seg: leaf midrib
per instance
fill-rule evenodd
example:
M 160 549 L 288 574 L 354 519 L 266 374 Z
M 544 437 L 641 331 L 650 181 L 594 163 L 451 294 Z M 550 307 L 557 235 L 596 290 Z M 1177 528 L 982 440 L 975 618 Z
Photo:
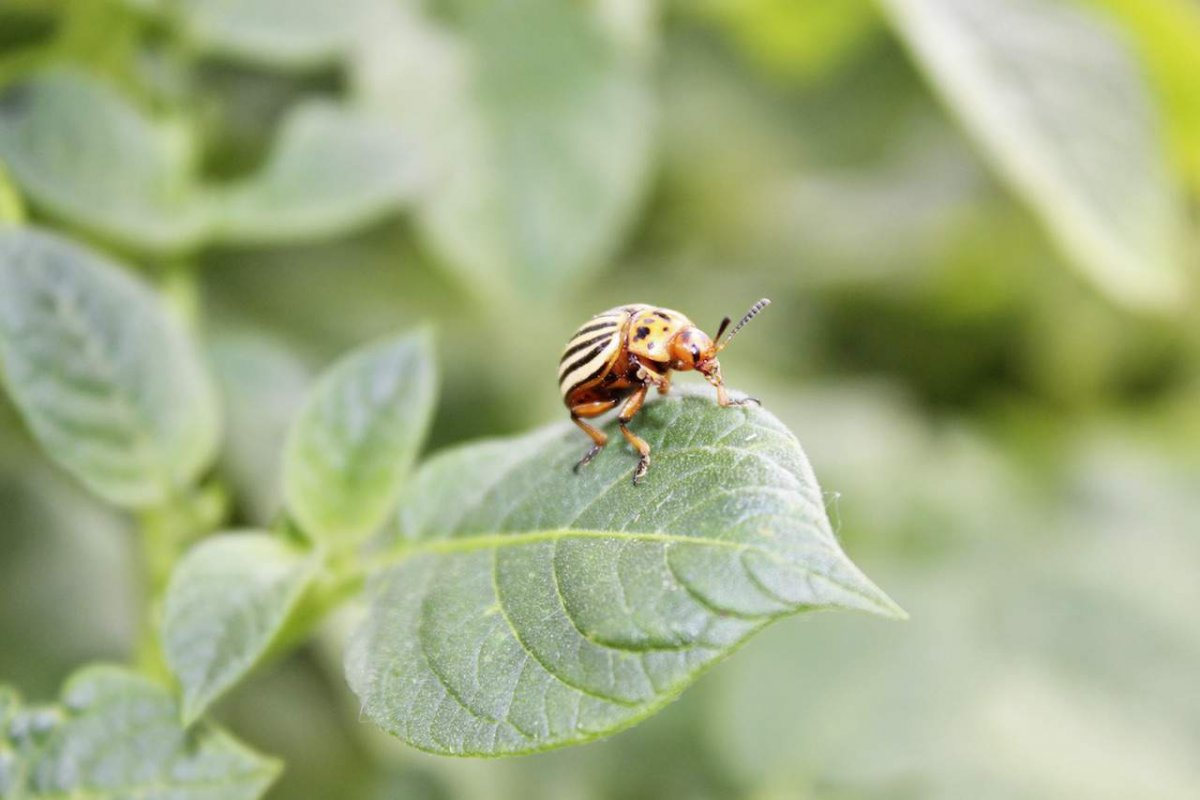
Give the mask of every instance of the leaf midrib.
M 416 544 L 407 543 L 380 554 L 366 565 L 366 575 L 376 574 L 420 556 L 476 552 L 484 550 L 546 542 L 557 542 L 570 539 L 589 539 L 682 544 L 731 550 L 743 553 L 755 553 L 788 570 L 819 576 L 846 591 L 862 598 L 890 614 L 895 611 L 879 603 L 878 599 L 833 576 L 787 560 L 778 553 L 757 544 L 661 532 L 604 531 L 587 529 L 551 529 L 520 532 L 495 532 L 457 538 L 432 540 Z M 839 556 L 842 552 L 821 541 L 826 551 Z

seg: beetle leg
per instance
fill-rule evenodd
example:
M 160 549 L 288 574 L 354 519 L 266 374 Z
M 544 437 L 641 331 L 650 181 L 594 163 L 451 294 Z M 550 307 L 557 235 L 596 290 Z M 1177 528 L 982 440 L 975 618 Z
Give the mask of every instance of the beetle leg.
M 705 376 L 709 383 L 713 385 L 717 391 L 717 401 L 719 406 L 723 407 L 738 406 L 752 404 L 761 406 L 761 402 L 756 398 L 750 397 L 730 398 L 725 387 L 720 371 L 717 369 Z
M 639 381 L 655 385 L 659 390 L 660 394 L 666 394 L 670 387 L 670 383 L 669 374 L 663 375 L 645 366 L 635 354 L 630 353 L 628 356 L 629 365 L 633 369 L 635 378 Z
M 639 411 L 645 399 L 648 389 L 648 385 L 642 385 L 629 399 L 623 407 L 618 418 L 620 430 L 629 443 L 638 451 L 640 458 L 633 475 L 633 484 L 636 486 L 647 472 L 650 461 L 650 447 L 644 440 L 629 430 L 627 424 Z
M 573 471 L 578 472 L 580 468 L 587 465 L 607 444 L 607 435 L 589 423 L 583 421 L 582 417 L 595 417 L 608 411 L 616 406 L 617 400 L 607 400 L 579 404 L 570 408 L 572 421 L 593 440 L 593 445 L 575 466 Z

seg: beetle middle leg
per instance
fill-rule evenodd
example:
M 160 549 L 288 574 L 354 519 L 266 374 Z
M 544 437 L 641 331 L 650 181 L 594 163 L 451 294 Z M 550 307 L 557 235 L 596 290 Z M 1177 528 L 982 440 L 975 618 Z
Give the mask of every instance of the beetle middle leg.
M 615 407 L 618 401 L 616 399 L 582 403 L 570 407 L 572 421 L 593 440 L 593 445 L 575 466 L 573 470 L 577 472 L 586 465 L 607 445 L 607 435 L 589 423 L 585 422 L 582 418 L 599 416 Z
M 632 395 L 622 408 L 618 418 L 620 430 L 629 443 L 638 451 L 640 459 L 633 475 L 633 484 L 637 485 L 647 472 L 650 461 L 650 446 L 641 438 L 629 430 L 627 425 L 638 412 L 642 406 L 648 390 L 648 385 L 644 384 Z

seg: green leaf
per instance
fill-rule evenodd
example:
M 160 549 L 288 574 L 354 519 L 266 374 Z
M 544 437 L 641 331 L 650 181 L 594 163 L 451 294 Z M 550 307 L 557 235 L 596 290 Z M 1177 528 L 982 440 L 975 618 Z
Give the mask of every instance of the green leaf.
M 81 74 L 60 70 L 38 76 L 12 91 L 0 108 L 0 155 L 34 204 L 61 218 L 137 250 L 162 255 L 193 249 L 211 241 L 239 244 L 288 242 L 333 236 L 376 220 L 406 203 L 416 187 L 416 162 L 406 138 L 397 136 L 390 125 L 347 107 L 315 102 L 299 106 L 285 119 L 275 148 L 263 169 L 251 178 L 229 186 L 204 185 L 192 175 L 193 147 L 187 131 L 181 126 L 154 120 L 106 85 Z M 0 184 L 0 221 L 4 214 L 3 189 Z
M 202 50 L 239 60 L 276 67 L 301 68 L 319 66 L 335 60 L 347 50 L 369 19 L 368 14 L 376 4 L 375 0 L 342 0 L 332 3 L 327 0 L 183 0 L 177 6 L 178 20 L 187 35 Z
M 397 120 L 399 131 L 414 138 L 429 174 L 418 217 L 421 232 L 469 287 L 485 295 L 549 296 L 612 256 L 627 229 L 649 173 L 653 141 L 653 108 L 647 60 L 634 52 L 584 6 L 551 0 L 519 0 L 515 2 L 474 4 L 466 11 L 460 31 L 437 26 L 410 9 L 394 8 L 392 24 L 377 23 L 364 43 L 356 71 L 360 96 Z
M 891 20 L 928 75 L 1004 179 L 1033 208 L 1068 259 L 1089 279 L 1117 300 L 1133 306 L 1162 307 L 1175 305 L 1184 295 L 1185 276 L 1182 261 L 1183 205 L 1165 165 L 1158 115 L 1149 98 L 1141 69 L 1113 29 L 1085 10 L 1049 0 L 885 0 Z
M 376 530 L 390 510 L 416 458 L 432 418 L 436 381 L 431 337 L 422 331 L 379 343 L 354 352 L 334 365 L 318 382 L 292 428 L 285 450 L 284 491 L 286 505 L 306 533 L 319 540 L 355 542 Z
M 215 238 L 232 243 L 291 241 L 325 238 L 375 220 L 399 208 L 415 189 L 416 163 L 405 141 L 397 137 L 391 127 L 360 113 L 328 103 L 310 103 L 297 107 L 285 121 L 277 144 L 262 172 L 240 185 L 221 190 L 217 210 Z
M 317 561 L 310 554 L 266 533 L 251 532 L 222 535 L 203 541 L 185 556 L 173 573 L 165 596 L 162 627 L 162 638 L 166 661 L 182 687 L 182 711 L 185 725 L 200 717 L 213 701 L 252 670 L 276 643 L 316 575 Z
M 0 106 L 0 155 L 33 204 L 67 221 L 103 234 L 128 246 L 154 252 L 173 252 L 197 245 L 207 224 L 208 212 L 191 179 L 192 143 L 182 126 L 154 122 L 107 85 L 74 71 L 57 70 L 36 77 L 10 91 Z
M 630 485 L 634 459 L 610 424 L 614 444 L 578 476 L 571 469 L 588 443 L 574 427 L 555 425 L 522 437 L 459 448 L 430 460 L 414 480 L 399 513 L 400 562 L 379 572 L 372 582 L 370 614 L 347 651 L 347 676 L 366 713 L 381 727 L 421 749 L 456 755 L 510 755 L 583 742 L 633 724 L 674 698 L 704 670 L 773 619 L 805 610 L 841 607 L 898 618 L 904 614 L 845 557 L 830 528 L 818 484 L 796 439 L 770 413 L 756 408 L 720 408 L 707 396 L 687 396 L 653 403 L 634 425 L 653 447 L 653 465 L 640 486 Z
M 178 707 L 167 691 L 137 674 L 115 667 L 100 666 L 81 669 L 64 687 L 61 709 L 23 711 L 9 727 L 10 738 L 17 741 L 18 774 L 22 778 L 11 796 L 25 800 L 77 797 L 92 800 L 252 800 L 261 796 L 280 773 L 280 764 L 253 752 L 216 727 L 205 725 L 191 732 L 180 726 Z
M 224 332 L 208 348 L 215 375 L 222 392 L 226 434 L 220 452 L 220 466 L 236 496 L 240 508 L 254 525 L 270 525 L 282 506 L 281 487 L 281 458 L 291 422 L 299 412 L 311 382 L 307 368 L 285 345 L 267 336 L 247 331 Z
M 215 394 L 192 341 L 168 314 L 153 291 L 113 263 L 59 236 L 30 229 L 0 230 L 0 376 L 19 411 L 47 454 L 101 497 L 117 505 L 137 508 L 164 503 L 177 490 L 189 487 L 214 456 L 219 430 Z

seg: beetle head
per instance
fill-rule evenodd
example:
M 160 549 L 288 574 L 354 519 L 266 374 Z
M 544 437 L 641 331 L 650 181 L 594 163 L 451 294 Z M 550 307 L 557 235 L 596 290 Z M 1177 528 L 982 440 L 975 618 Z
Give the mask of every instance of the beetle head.
M 678 332 L 672 339 L 670 343 L 671 368 L 680 371 L 696 369 L 703 372 L 710 362 L 714 363 L 717 350 L 716 343 L 706 334 L 695 326 L 687 326 Z

